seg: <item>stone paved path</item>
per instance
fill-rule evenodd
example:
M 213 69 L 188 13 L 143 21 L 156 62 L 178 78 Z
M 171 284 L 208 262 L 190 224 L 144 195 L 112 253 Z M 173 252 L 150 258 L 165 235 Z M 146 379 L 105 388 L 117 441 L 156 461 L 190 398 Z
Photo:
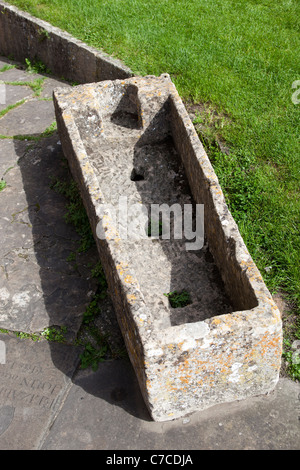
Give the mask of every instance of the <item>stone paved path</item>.
M 79 367 L 79 357 L 83 349 L 74 342 L 81 328 L 84 313 L 97 289 L 97 283 L 91 275 L 91 267 L 96 265 L 99 257 L 94 246 L 84 253 L 78 253 L 79 235 L 65 219 L 67 199 L 53 189 L 53 181 L 72 182 L 62 151 L 58 134 L 54 129 L 55 117 L 51 96 L 54 86 L 71 86 L 55 78 L 17 68 L 7 68 L 12 62 L 0 56 L 0 248 L 0 449 L 145 449 L 149 450 L 224 449 L 300 449 L 300 395 L 299 384 L 282 378 L 273 394 L 227 405 L 221 405 L 186 418 L 167 423 L 155 423 L 150 420 L 128 359 L 107 359 L 95 372 L 90 368 L 83 370 Z M 110 340 L 118 345 L 122 343 L 111 303 L 108 297 L 102 302 L 99 329 L 110 334 Z M 34 340 L 27 336 L 45 331 L 48 327 L 65 328 L 66 343 Z
M 7 185 L 1 193 L 0 219 L 1 241 L 0 328 L 31 333 L 43 330 L 51 325 L 66 326 L 75 338 L 82 321 L 82 314 L 95 287 L 92 281 L 86 277 L 88 271 L 87 266 L 93 256 L 98 257 L 96 252 L 77 257 L 76 264 L 67 261 L 68 257 L 77 250 L 79 238 L 73 227 L 66 223 L 64 216 L 66 212 L 66 199 L 51 188 L 51 181 L 66 181 L 69 177 L 57 132 L 43 139 L 40 135 L 52 126 L 55 121 L 54 109 L 51 97 L 50 88 L 67 84 L 36 74 L 30 74 L 16 68 L 0 73 L 0 79 L 6 82 L 19 83 L 31 83 L 37 80 L 44 80 L 40 94 L 36 95 L 32 89 L 23 85 L 6 85 L 6 101 L 12 105 L 18 104 L 21 94 L 26 101 L 7 112 L 0 120 L 0 135 L 11 138 L 2 138 L 0 142 L 1 156 L 1 178 Z M 0 63 L 0 70 L 4 62 Z

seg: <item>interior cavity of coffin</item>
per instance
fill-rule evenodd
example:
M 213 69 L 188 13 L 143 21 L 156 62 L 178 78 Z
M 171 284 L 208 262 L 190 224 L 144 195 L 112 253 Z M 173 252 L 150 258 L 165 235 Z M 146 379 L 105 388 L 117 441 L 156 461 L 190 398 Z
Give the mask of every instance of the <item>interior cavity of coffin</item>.
M 217 403 L 239 399 L 271 390 L 277 382 L 281 353 L 281 322 L 278 310 L 247 250 L 226 204 L 216 176 L 179 96 L 168 75 L 157 77 L 134 78 L 103 82 L 75 87 L 72 91 L 56 90 L 54 97 L 58 126 L 64 151 L 74 176 L 79 184 L 95 236 L 125 342 L 145 400 L 153 419 L 158 420 L 172 419 Z M 184 237 L 176 239 L 171 229 L 171 239 L 164 238 L 164 227 L 153 236 L 148 236 L 152 205 L 180 208 L 183 215 L 187 206 L 193 207 L 193 229 L 197 228 L 196 207 L 200 204 L 204 209 L 204 239 L 197 250 L 194 241 Z M 168 294 L 175 292 L 188 294 L 188 305 L 173 307 Z M 139 219 L 139 237 L 130 236 L 130 228 L 135 227 Z M 175 212 L 170 211 L 170 222 L 174 221 Z M 144 220 L 138 207 L 144 207 Z

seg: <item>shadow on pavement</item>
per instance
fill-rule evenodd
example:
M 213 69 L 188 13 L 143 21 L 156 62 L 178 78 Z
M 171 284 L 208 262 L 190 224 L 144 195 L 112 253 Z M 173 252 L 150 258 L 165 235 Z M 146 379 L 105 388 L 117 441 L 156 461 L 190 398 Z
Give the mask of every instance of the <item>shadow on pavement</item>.
M 66 327 L 67 345 L 49 341 L 53 365 L 88 393 L 122 408 L 132 415 L 148 421 L 150 419 L 146 409 L 132 368 L 128 359 L 110 359 L 100 364 L 96 374 L 91 369 L 81 370 L 79 364 L 79 357 L 82 352 L 82 346 L 74 347 L 74 343 L 81 326 L 84 312 L 97 288 L 97 281 L 91 277 L 91 268 L 99 261 L 97 250 L 94 245 L 86 253 L 75 253 L 79 245 L 79 236 L 72 225 L 65 221 L 67 198 L 52 188 L 53 181 L 73 182 L 67 164 L 62 152 L 58 134 L 54 132 L 52 136 L 44 138 L 28 146 L 25 151 L 21 141 L 14 140 L 15 150 L 19 158 L 18 162 L 21 173 L 27 201 L 29 220 L 32 232 L 33 250 L 38 266 L 42 296 L 41 303 L 31 307 L 29 323 L 34 331 L 41 331 L 48 326 L 57 327 Z M 108 327 L 112 341 L 123 342 L 110 299 L 106 298 L 100 306 L 103 310 L 99 320 L 99 328 L 105 331 Z M 65 357 L 71 353 L 74 357 L 66 362 Z

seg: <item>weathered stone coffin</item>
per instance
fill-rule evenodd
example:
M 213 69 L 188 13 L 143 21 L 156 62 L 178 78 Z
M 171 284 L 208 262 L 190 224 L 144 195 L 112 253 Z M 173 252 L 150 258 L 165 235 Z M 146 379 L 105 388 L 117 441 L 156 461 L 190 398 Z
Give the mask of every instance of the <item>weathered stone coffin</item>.
M 153 419 L 157 421 L 171 420 L 214 405 L 270 392 L 277 384 L 281 362 L 282 330 L 280 314 L 240 235 L 238 228 L 229 211 L 215 173 L 175 87 L 168 75 L 163 75 L 102 82 L 55 90 L 54 99 L 59 132 L 64 152 L 74 177 L 79 185 L 95 237 L 122 333 L 145 401 Z M 165 239 L 162 232 L 136 239 L 126 236 L 124 211 L 140 205 L 149 209 L 152 203 L 170 205 L 177 203 L 183 208 L 188 205 L 204 207 L 204 241 L 198 249 L 187 249 L 186 237 Z M 186 306 L 172 306 L 167 294 L 174 292 L 188 292 L 190 301 Z M 116 209 L 123 216 L 121 224 L 112 213 Z M 135 220 L 131 210 L 131 223 Z

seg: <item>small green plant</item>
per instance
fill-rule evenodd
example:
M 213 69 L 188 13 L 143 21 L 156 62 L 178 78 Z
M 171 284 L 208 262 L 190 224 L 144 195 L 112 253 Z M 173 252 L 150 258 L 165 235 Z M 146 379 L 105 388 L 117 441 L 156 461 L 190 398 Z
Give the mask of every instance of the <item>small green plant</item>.
M 6 108 L 1 111 L 0 112 L 0 118 L 2 117 L 10 111 L 15 108 L 21 105 L 26 101 L 24 100 L 22 100 L 12 105 L 7 106 Z
M 0 180 L 0 192 L 5 189 L 7 185 L 6 181 L 2 180 Z
M 43 85 L 45 78 L 38 78 L 32 81 L 4 81 L 5 84 L 15 86 L 26 86 L 30 87 L 35 94 L 35 96 L 39 96 L 42 90 Z
M 75 252 L 71 252 L 69 256 L 68 256 L 66 260 L 69 262 L 75 261 L 76 259 L 76 254 Z
M 216 159 L 213 151 L 208 152 L 231 210 L 252 256 L 264 276 L 269 288 L 282 289 L 292 298 L 298 316 L 300 311 L 299 212 L 299 106 L 291 101 L 292 83 L 296 78 L 300 44 L 299 27 L 299 2 L 295 1 L 253 1 L 235 2 L 237 8 L 233 9 L 231 0 L 212 0 L 188 2 L 165 2 L 134 0 L 111 0 L 107 2 L 78 0 L 59 2 L 45 0 L 41 3 L 34 0 L 11 0 L 10 3 L 23 8 L 25 3 L 27 11 L 68 31 L 91 46 L 100 47 L 109 54 L 115 54 L 129 66 L 135 74 L 146 75 L 168 71 L 184 101 L 193 103 L 198 110 L 195 125 L 205 145 L 225 143 L 231 155 L 220 155 Z M 251 165 L 242 170 L 243 160 L 240 150 L 253 156 Z M 269 272 L 264 271 L 266 266 L 273 266 Z
M 30 73 L 40 73 L 51 74 L 51 72 L 47 67 L 41 60 L 37 60 L 32 63 L 29 58 L 25 58 L 26 68 L 26 70 Z
M 44 40 L 49 39 L 50 35 L 50 33 L 46 30 L 42 28 L 38 30 L 38 38 L 39 42 L 43 42 Z
M 61 342 L 59 343 L 65 342 L 65 335 L 67 332 L 67 327 L 63 326 L 61 327 L 49 327 L 45 329 L 44 330 L 41 334 L 41 337 L 51 342 Z
M 56 121 L 53 121 L 51 125 L 47 128 L 46 129 L 40 136 L 40 138 L 48 137 L 52 136 L 57 129 L 57 125 Z
M 7 65 L 3 66 L 0 70 L 0 73 L 3 72 L 10 70 L 16 67 L 14 66 L 16 65 Z
M 91 271 L 91 276 L 97 279 L 98 285 L 97 290 L 86 310 L 83 317 L 83 324 L 87 325 L 96 318 L 96 317 L 100 312 L 99 301 L 104 299 L 107 295 L 107 283 L 103 269 L 100 261 Z
M 184 291 L 180 292 L 175 291 L 168 293 L 163 294 L 168 298 L 172 308 L 182 308 L 190 304 L 191 304 L 191 300 L 190 295 L 187 291 L 183 290 Z
M 93 298 L 92 300 L 87 307 L 84 313 L 83 318 L 83 323 L 84 325 L 88 325 L 91 321 L 95 319 L 95 318 L 99 313 L 100 311 L 98 303 L 99 299 L 99 296 L 96 294 Z
M 1 328 L 0 329 L 0 333 L 4 334 L 8 334 L 9 332 L 9 330 Z
M 42 332 L 34 333 L 28 333 L 20 331 L 13 332 L 13 334 L 19 338 L 24 339 L 30 339 L 35 342 L 44 339 L 51 342 L 61 342 L 59 343 L 65 342 L 65 335 L 67 332 L 67 327 L 63 326 L 61 327 L 51 327 L 45 328 Z M 8 330 L 4 330 L 1 332 L 4 332 L 8 334 L 9 332 Z
M 87 343 L 84 350 L 80 357 L 81 361 L 81 365 L 79 366 L 83 369 L 87 369 L 85 368 L 91 367 L 93 371 L 96 371 L 98 367 L 99 363 L 104 361 L 107 350 L 107 345 L 101 345 L 103 346 L 96 348 L 91 343 Z
M 107 295 L 107 283 L 104 271 L 101 262 L 98 262 L 94 268 L 92 269 L 91 274 L 93 278 L 97 279 L 98 284 L 97 295 L 99 300 L 103 300 Z
M 35 342 L 40 340 L 40 334 L 33 333 L 29 333 L 18 331 L 20 332 L 14 332 L 15 336 L 16 336 L 21 339 L 30 339 Z

